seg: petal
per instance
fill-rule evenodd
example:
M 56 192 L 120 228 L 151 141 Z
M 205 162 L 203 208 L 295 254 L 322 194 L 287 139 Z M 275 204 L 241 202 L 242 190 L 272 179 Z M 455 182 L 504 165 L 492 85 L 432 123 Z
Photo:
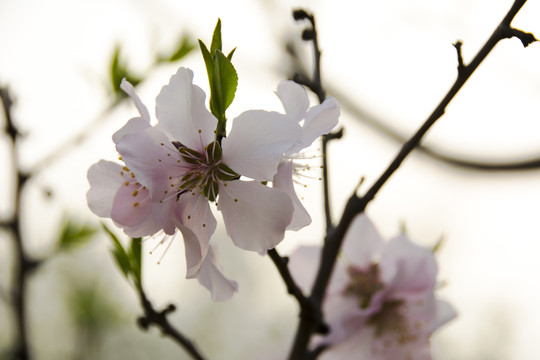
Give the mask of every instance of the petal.
M 146 186 L 150 189 L 152 198 L 156 201 L 172 196 L 168 192 L 176 187 L 173 186 L 185 172 L 183 165 L 183 160 L 180 154 L 161 131 L 151 127 L 142 131 L 124 136 L 116 147 L 127 167 L 135 174 L 137 181 Z
M 225 301 L 231 298 L 232 295 L 237 291 L 238 287 L 236 282 L 225 277 L 222 273 L 218 261 L 217 254 L 217 250 L 213 245 L 209 249 L 208 253 L 204 260 L 197 278 L 199 282 L 211 292 L 212 300 L 215 301 Z
M 291 116 L 298 121 L 302 120 L 305 116 L 307 110 L 309 106 L 309 100 L 306 91 L 304 87 L 291 80 L 280 81 L 276 93 L 282 103 L 286 113 Z
M 119 189 L 124 182 L 124 178 L 122 175 L 122 166 L 116 163 L 109 161 L 101 160 L 97 163 L 92 165 L 88 171 L 87 176 L 90 186 L 90 188 L 86 194 L 88 206 L 92 212 L 101 217 L 110 217 L 113 204 L 113 199 Z
M 188 265 L 187 277 L 191 277 L 195 276 L 199 269 L 200 263 L 207 253 L 211 236 L 213 235 L 217 226 L 217 222 L 211 211 L 208 201 L 202 194 L 189 192 L 180 196 L 179 201 L 179 205 L 176 210 L 176 214 L 181 224 L 180 228 L 184 234 L 184 227 L 192 232 L 197 242 L 197 251 L 192 244 L 193 252 L 191 255 L 195 259 L 187 259 L 188 255 L 186 250 L 186 258 Z M 201 260 L 197 264 L 196 260 L 197 258 Z
M 191 70 L 181 67 L 176 74 L 171 77 L 169 84 L 163 87 L 156 100 L 156 116 L 159 122 L 158 127 L 175 140 L 191 149 L 196 150 L 202 153 L 204 151 L 204 147 L 215 139 L 215 132 L 217 124 L 217 120 L 207 109 L 205 105 L 205 94 L 203 90 L 197 86 L 192 84 L 193 74 Z
M 231 132 L 222 142 L 223 152 L 222 161 L 238 174 L 261 181 L 272 181 L 283 154 L 297 142 L 301 133 L 301 127 L 288 116 L 274 112 L 268 112 L 260 110 L 251 110 L 243 113 L 234 120 Z
M 129 120 L 123 127 L 113 134 L 112 139 L 115 144 L 116 144 L 126 135 L 138 132 L 150 127 L 149 121 L 141 117 L 137 117 Z
M 148 122 L 149 123 L 150 122 L 150 118 L 149 113 L 146 107 L 142 102 L 136 93 L 134 88 L 132 84 L 130 83 L 124 78 L 122 81 L 120 86 L 123 91 L 128 95 L 129 95 L 139 112 L 142 118 Z
M 133 226 L 141 223 L 150 215 L 152 207 L 148 189 L 142 188 L 140 184 L 136 183 L 127 184 L 121 185 L 113 199 L 113 204 L 111 213 L 111 217 L 114 221 L 123 226 Z
M 437 271 L 437 264 L 433 253 L 430 248 L 420 246 L 413 243 L 404 234 L 390 240 L 383 251 L 380 263 L 385 283 L 390 285 L 394 293 L 411 293 L 423 291 L 432 291 L 435 287 Z M 393 276 L 386 275 L 385 271 Z
M 351 224 L 345 235 L 342 251 L 343 254 L 349 262 L 360 267 L 367 267 L 374 259 L 375 255 L 381 252 L 385 244 L 384 240 L 382 238 L 373 224 L 365 214 L 361 214 L 356 217 Z
M 294 208 L 292 202 L 286 193 L 278 189 L 269 188 L 255 181 L 243 181 L 238 180 L 220 184 L 219 190 L 218 209 L 222 212 L 227 232 L 236 246 L 246 250 L 261 252 L 273 248 L 283 240 L 284 233 L 291 220 Z
M 289 270 L 297 285 L 307 294 L 310 290 L 314 281 L 320 259 L 321 248 L 317 246 L 298 246 L 289 256 L 289 260 L 288 264 Z
M 293 165 L 292 161 L 281 162 L 281 163 L 278 167 L 278 171 L 273 179 L 273 187 L 285 191 L 292 200 L 294 208 L 293 217 L 287 229 L 296 231 L 310 224 L 312 220 L 309 214 L 300 201 L 295 191 L 292 176 L 292 171 Z
M 332 97 L 325 100 L 322 104 L 313 107 L 307 112 L 306 119 L 302 127 L 303 131 L 301 140 L 304 147 L 308 147 L 319 137 L 330 132 L 338 123 L 340 114 L 340 107 L 338 101 Z
M 163 228 L 159 224 L 155 222 L 152 216 L 148 216 L 140 223 L 136 224 L 132 226 L 123 226 L 123 230 L 125 234 L 133 238 L 138 237 L 149 236 L 155 234 Z M 122 227 L 119 223 L 117 226 Z
M 429 333 L 433 332 L 438 328 L 458 316 L 454 308 L 447 302 L 443 300 L 437 300 L 437 306 L 436 317 L 430 328 L 428 329 Z

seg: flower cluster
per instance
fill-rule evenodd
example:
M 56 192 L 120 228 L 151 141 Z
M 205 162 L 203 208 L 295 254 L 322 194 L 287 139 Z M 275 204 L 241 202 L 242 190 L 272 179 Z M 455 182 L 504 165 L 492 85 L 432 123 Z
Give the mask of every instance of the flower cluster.
M 397 236 L 387 242 L 382 239 L 373 225 L 364 214 L 355 219 L 345 237 L 342 250 L 342 257 L 335 268 L 323 306 L 325 317 L 331 328 L 330 335 L 318 340 L 319 345 L 330 346 L 320 357 L 325 360 L 352 359 L 393 360 L 431 360 L 429 341 L 431 335 L 436 329 L 457 315 L 447 302 L 437 299 L 434 293 L 436 286 L 437 266 L 432 249 L 415 245 L 404 235 Z M 290 266 L 293 276 L 302 287 L 307 288 L 313 281 L 313 268 L 318 262 L 320 249 L 315 247 L 300 247 L 291 255 Z
M 102 160 L 88 170 L 88 179 L 91 187 L 87 194 L 88 206 L 98 216 L 110 218 L 131 237 L 148 236 L 163 232 L 165 236 L 173 236 L 179 229 L 184 239 L 188 278 L 196 278 L 211 291 L 214 300 L 227 300 L 237 289 L 236 283 L 226 278 L 220 271 L 215 250 L 209 241 L 217 225 L 211 206 L 214 202 L 222 214 L 226 230 L 235 245 L 245 250 L 264 252 L 282 242 L 286 229 L 297 230 L 309 224 L 311 220 L 295 194 L 292 178 L 295 154 L 311 144 L 316 138 L 330 131 L 338 123 L 339 105 L 332 97 L 319 105 L 310 108 L 307 94 L 301 86 L 289 81 L 280 83 L 277 93 L 285 109 L 285 114 L 260 110 L 245 111 L 233 120 L 230 132 L 222 140 L 216 135 L 217 119 L 206 109 L 204 91 L 192 83 L 193 73 L 190 69 L 180 68 L 158 95 L 156 101 L 157 124 L 152 127 L 148 110 L 137 96 L 131 84 L 124 80 L 121 87 L 131 98 L 140 113 L 112 136 L 123 164 Z

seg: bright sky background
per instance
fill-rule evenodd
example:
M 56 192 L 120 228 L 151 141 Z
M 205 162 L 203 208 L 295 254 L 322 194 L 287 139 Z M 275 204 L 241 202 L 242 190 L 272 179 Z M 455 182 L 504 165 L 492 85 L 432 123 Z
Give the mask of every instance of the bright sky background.
M 157 51 L 167 51 L 184 32 L 209 43 L 217 17 L 221 17 L 225 50 L 237 47 L 235 58 L 240 84 L 229 118 L 251 108 L 281 110 L 273 92 L 287 69 L 283 42 L 298 38 L 303 26 L 292 21 L 291 10 L 300 6 L 315 12 L 323 55 L 323 81 L 330 91 L 341 94 L 403 135 L 411 134 L 429 114 L 455 80 L 457 60 L 453 43 L 462 39 L 465 62 L 471 59 L 511 6 L 512 0 L 321 1 L 247 0 L 226 1 L 147 1 L 1 0 L 0 5 L 0 85 L 8 84 L 17 100 L 14 116 L 27 136 L 21 150 L 21 162 L 30 168 L 61 142 L 101 118 L 88 140 L 36 179 L 26 197 L 26 234 L 33 252 L 46 253 L 62 215 L 68 213 L 93 221 L 98 221 L 85 207 L 86 169 L 101 158 L 112 159 L 116 156 L 110 135 L 135 113 L 135 108 L 126 102 L 105 117 L 100 115 L 107 104 L 108 61 L 116 44 L 124 46 L 122 55 L 134 69 L 143 75 Z M 540 319 L 539 251 L 540 243 L 540 172 L 486 173 L 457 169 L 416 153 L 407 160 L 368 209 L 368 213 L 385 237 L 395 236 L 404 222 L 412 239 L 426 245 L 435 243 L 443 234 L 446 240 L 439 254 L 442 296 L 453 303 L 460 315 L 436 336 L 435 359 L 536 359 Z M 273 349 L 273 340 L 286 351 L 297 306 L 287 296 L 269 259 L 236 250 L 224 234 L 218 239 L 225 271 L 240 282 L 240 291 L 230 303 L 213 305 L 204 289 L 183 279 L 185 272 L 181 240 L 175 242 L 160 266 L 155 265 L 157 258 L 146 255 L 146 282 L 157 303 L 177 302 L 184 331 L 212 350 L 224 345 L 228 354 L 249 359 L 263 349 Z M 489 161 L 540 157 L 540 44 L 524 49 L 517 39 L 501 42 L 452 103 L 423 144 L 455 157 Z M 336 220 L 362 175 L 367 179 L 360 191 L 365 191 L 398 151 L 399 145 L 352 116 L 350 111 L 343 109 L 342 124 L 346 131 L 344 139 L 331 145 L 329 155 L 334 216 Z M 32 307 L 48 311 L 33 310 L 35 339 L 58 344 L 43 349 L 44 358 L 52 358 L 70 345 L 58 342 L 48 328 L 53 320 L 60 330 L 67 325 L 55 317 L 63 311 L 54 292 L 63 290 L 57 279 L 74 264 L 63 258 L 34 278 Z M 136 299 L 112 264 L 104 237 L 84 253 L 83 265 L 89 274 L 99 267 L 99 281 L 118 288 L 113 296 L 137 312 Z M 322 222 L 320 184 L 308 179 L 304 197 L 315 223 L 309 228 L 287 236 L 282 248 L 285 253 L 300 243 L 314 243 L 321 239 Z M 178 65 L 164 65 L 151 71 L 137 92 L 151 110 L 156 96 Z M 141 334 L 133 328 L 131 336 L 149 347 L 138 355 L 161 353 L 163 359 L 176 358 L 175 347 L 155 334 Z M 531 0 L 517 16 L 513 26 L 540 36 L 540 2 Z M 0 148 L 0 215 L 9 211 L 8 147 L 2 138 Z M 179 64 L 195 70 L 195 83 L 207 90 L 208 86 L 201 56 L 196 51 Z M 9 248 L 0 237 L 0 285 L 8 282 Z M 7 310 L 0 308 L 0 348 L 9 344 L 3 322 Z M 39 191 L 52 187 L 55 197 L 46 201 Z M 304 45 L 306 63 L 311 63 L 311 49 Z M 129 337 L 117 341 L 129 345 Z M 213 329 L 206 332 L 200 322 Z

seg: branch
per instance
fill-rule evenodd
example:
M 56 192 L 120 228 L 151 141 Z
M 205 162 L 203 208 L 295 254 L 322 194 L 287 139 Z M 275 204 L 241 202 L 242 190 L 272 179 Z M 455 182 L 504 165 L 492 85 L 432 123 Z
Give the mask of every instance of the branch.
M 444 113 L 447 106 L 466 82 L 472 74 L 500 40 L 508 38 L 510 33 L 514 34 L 516 32 L 511 30 L 510 23 L 527 0 L 516 0 L 506 16 L 474 58 L 469 65 L 462 65 L 455 82 L 447 94 L 420 128 L 403 146 L 399 153 L 386 170 L 372 186 L 363 197 L 358 197 L 355 193 L 349 198 L 338 226 L 327 234 L 322 252 L 321 261 L 310 298 L 317 304 L 321 306 L 345 233 L 354 218 L 365 210 L 369 202 L 373 200 L 378 192 L 386 182 L 399 167 L 403 161 L 421 141 L 423 137 L 431 127 Z M 292 350 L 289 359 L 294 360 L 304 359 L 308 356 L 307 349 L 311 336 L 314 330 L 313 316 L 301 316 Z
M 297 21 L 304 20 L 308 20 L 311 25 L 302 32 L 302 39 L 305 41 L 312 41 L 313 45 L 314 56 L 313 79 L 309 79 L 305 75 L 298 73 L 294 75 L 293 80 L 298 83 L 307 87 L 318 97 L 319 103 L 322 103 L 326 98 L 326 93 L 322 85 L 321 72 L 320 68 L 321 54 L 319 47 L 315 19 L 314 15 L 309 13 L 301 9 L 293 10 L 293 18 Z M 322 137 L 322 174 L 325 218 L 327 231 L 333 227 L 331 216 L 329 193 L 328 166 L 327 163 L 327 145 L 330 140 L 342 138 L 343 133 L 343 128 L 336 132 Z
M 168 315 L 176 310 L 175 306 L 171 304 L 161 311 L 156 311 L 151 303 L 148 299 L 141 285 L 136 285 L 141 304 L 144 311 L 144 315 L 138 318 L 138 324 L 142 329 L 147 330 L 152 324 L 161 330 L 162 335 L 170 337 L 177 343 L 196 360 L 206 360 L 197 349 L 191 340 L 186 337 L 171 325 L 167 317 Z
M 11 142 L 11 156 L 13 171 L 15 175 L 13 213 L 10 219 L 1 225 L 12 232 L 14 241 L 15 256 L 13 274 L 12 302 L 15 314 L 15 338 L 17 342 L 14 347 L 14 354 L 15 358 L 25 360 L 30 359 L 28 340 L 26 313 L 26 293 L 28 276 L 37 265 L 37 262 L 33 261 L 29 258 L 24 250 L 21 225 L 21 200 L 22 192 L 29 176 L 21 171 L 18 164 L 17 144 L 20 134 L 13 121 L 11 110 L 13 102 L 8 89 L 4 87 L 0 87 L 0 99 L 2 102 L 6 124 L 4 130 Z

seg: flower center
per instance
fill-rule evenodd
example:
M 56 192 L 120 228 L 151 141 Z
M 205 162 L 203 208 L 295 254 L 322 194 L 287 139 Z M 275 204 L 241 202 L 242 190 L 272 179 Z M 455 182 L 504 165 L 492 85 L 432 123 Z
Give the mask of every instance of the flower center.
M 178 143 L 173 143 L 178 149 L 188 169 L 180 181 L 179 187 L 181 191 L 180 194 L 187 191 L 198 191 L 210 201 L 215 201 L 219 192 L 218 181 L 228 181 L 240 178 L 237 174 L 225 164 L 221 161 L 222 151 L 220 145 L 216 140 L 207 146 L 202 154 L 195 150 L 186 147 Z
M 379 278 L 380 272 L 378 265 L 373 262 L 366 270 L 355 266 L 349 266 L 347 270 L 350 280 L 343 292 L 344 295 L 349 296 L 353 296 L 357 298 L 359 307 L 363 309 L 367 308 L 369 306 L 371 299 L 376 292 L 384 288 L 384 285 Z

